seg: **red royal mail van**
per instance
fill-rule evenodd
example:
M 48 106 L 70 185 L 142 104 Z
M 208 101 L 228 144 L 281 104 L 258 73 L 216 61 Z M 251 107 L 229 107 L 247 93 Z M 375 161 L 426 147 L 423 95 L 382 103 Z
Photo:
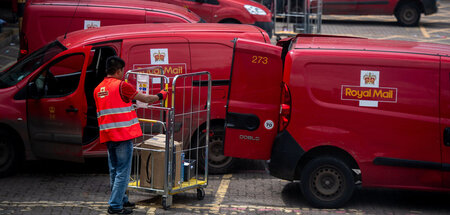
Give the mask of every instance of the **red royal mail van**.
M 33 0 L 26 3 L 23 24 L 21 36 L 20 53 L 22 57 L 27 54 L 32 52 L 43 46 L 49 42 L 54 40 L 59 36 L 77 30 L 113 25 L 147 23 L 191 23 L 204 22 L 199 16 L 184 8 L 173 5 L 155 2 L 135 0 L 122 1 L 118 0 L 110 0 L 106 1 L 96 0 L 71 0 L 67 1 L 63 0 Z
M 264 6 L 254 1 L 248 0 L 151 0 L 156 1 L 163 2 L 185 7 L 194 12 L 208 22 L 215 23 L 235 23 L 255 25 L 265 30 L 271 38 L 273 26 L 271 11 Z
M 303 196 L 315 207 L 340 207 L 351 198 L 356 183 L 361 183 L 363 187 L 377 187 L 440 191 L 450 191 L 450 45 L 439 44 L 314 35 L 303 35 L 280 41 L 278 46 L 240 39 L 235 44 L 233 65 L 230 81 L 230 91 L 228 95 L 225 140 L 225 155 L 246 158 L 269 160 L 270 175 L 287 180 L 300 180 Z
M 248 25 L 194 24 L 172 24 L 136 24 L 124 26 L 110 26 L 73 32 L 50 43 L 27 56 L 0 74 L 0 150 L 0 177 L 12 172 L 21 159 L 48 158 L 76 161 L 82 161 L 85 156 L 106 156 L 106 148 L 104 144 L 99 144 L 96 111 L 92 90 L 105 78 L 105 61 L 109 56 L 118 55 L 126 61 L 126 70 L 158 65 L 163 67 L 167 77 L 194 72 L 209 71 L 212 77 L 212 85 L 210 134 L 204 133 L 205 119 L 198 121 L 198 129 L 185 136 L 187 142 L 193 138 L 200 138 L 199 143 L 208 135 L 210 141 L 209 170 L 213 172 L 224 172 L 232 165 L 233 159 L 223 156 L 223 142 L 226 97 L 228 92 L 228 81 L 232 56 L 233 38 L 237 36 L 263 43 L 271 43 L 268 35 L 260 28 Z M 160 51 L 167 59 L 162 63 L 152 63 L 151 51 Z M 205 158 L 199 157 L 200 161 Z

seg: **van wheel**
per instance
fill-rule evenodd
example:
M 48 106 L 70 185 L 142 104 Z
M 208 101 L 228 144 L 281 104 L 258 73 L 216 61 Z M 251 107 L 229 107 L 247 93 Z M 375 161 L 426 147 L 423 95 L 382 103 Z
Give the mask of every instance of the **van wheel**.
M 208 148 L 208 173 L 213 174 L 223 174 L 231 171 L 232 168 L 235 161 L 235 158 L 225 156 L 223 151 L 224 129 L 222 126 L 212 125 L 210 129 L 210 132 Z M 203 147 L 199 152 L 198 160 L 200 168 L 204 169 L 205 163 L 205 155 Z M 199 138 L 200 136 L 200 146 L 205 146 L 206 137 L 206 133 L 201 132 Z M 194 139 L 194 143 L 196 142 Z
M 352 172 L 348 165 L 341 160 L 330 156 L 316 158 L 307 163 L 303 169 L 301 175 L 301 183 L 302 193 L 309 203 L 315 207 L 324 208 L 335 208 L 340 207 L 349 200 L 353 193 L 355 185 L 354 177 Z
M 415 3 L 411 2 L 407 3 L 404 3 L 400 5 L 399 6 L 396 10 L 395 12 L 395 16 L 399 24 L 403 26 L 409 26 L 407 27 L 413 26 L 417 26 L 419 23 L 420 17 L 421 15 L 419 6 Z
M 0 178 L 8 176 L 14 173 L 18 168 L 21 161 L 21 158 L 16 146 L 15 145 L 15 139 L 10 133 L 3 130 L 0 130 Z

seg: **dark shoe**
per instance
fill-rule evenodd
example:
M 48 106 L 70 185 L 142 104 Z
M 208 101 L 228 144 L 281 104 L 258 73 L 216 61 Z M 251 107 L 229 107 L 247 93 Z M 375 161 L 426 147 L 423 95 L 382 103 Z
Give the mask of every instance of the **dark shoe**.
M 113 209 L 110 207 L 108 207 L 108 214 L 130 214 L 134 212 L 132 211 L 134 210 L 125 208 L 119 209 Z
M 129 202 L 129 201 L 123 204 L 124 209 L 125 208 L 129 208 L 127 209 L 134 208 L 135 208 L 136 204 L 132 202 Z

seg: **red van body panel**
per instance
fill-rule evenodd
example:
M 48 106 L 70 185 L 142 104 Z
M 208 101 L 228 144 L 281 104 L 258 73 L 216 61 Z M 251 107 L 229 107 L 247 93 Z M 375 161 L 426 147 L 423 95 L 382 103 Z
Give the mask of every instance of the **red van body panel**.
M 397 41 L 390 41 L 318 35 L 300 35 L 291 42 L 289 47 L 282 44 L 284 63 L 283 82 L 287 84 L 290 92 L 290 120 L 287 128 L 279 132 L 269 151 L 271 154 L 269 167 L 271 175 L 288 180 L 300 179 L 303 168 L 314 158 L 332 156 L 342 159 L 353 169 L 357 169 L 361 172 L 359 177 L 364 187 L 380 187 L 425 190 L 449 191 L 450 179 L 450 126 L 448 122 L 450 89 L 449 68 L 450 45 Z M 225 147 L 232 145 L 245 145 L 244 141 L 236 139 L 246 131 L 233 132 L 227 127 Z M 248 88 L 264 89 L 266 88 L 250 81 Z M 256 143 L 255 147 L 267 146 L 269 139 Z M 231 103 L 233 94 L 229 94 L 230 109 L 240 105 Z M 251 91 L 250 98 L 258 97 L 259 91 Z M 239 73 L 239 65 L 234 65 L 232 74 Z M 262 135 L 262 131 L 255 131 L 252 136 Z M 270 111 L 271 105 L 266 105 L 265 110 Z M 226 155 L 233 155 L 234 152 L 226 151 Z M 258 49 L 253 47 L 240 52 Z M 234 90 L 233 80 L 230 89 Z M 248 112 L 257 114 L 258 110 Z
M 172 5 L 162 3 L 136 0 L 126 1 L 117 1 L 113 0 L 105 1 L 94 0 L 92 1 L 84 0 L 78 1 L 46 0 L 36 0 L 27 4 L 25 8 L 24 17 L 21 36 L 23 41 L 21 44 L 21 50 L 25 50 L 30 53 L 51 41 L 55 40 L 59 36 L 73 31 L 104 26 L 143 23 L 196 23 L 201 21 L 200 17 L 184 8 Z
M 450 59 L 449 55 L 441 57 L 441 63 L 440 84 L 441 88 L 440 93 L 440 117 L 441 123 L 440 128 L 441 134 L 440 132 L 441 141 L 441 145 L 440 143 L 442 154 L 441 156 L 442 160 L 442 167 L 445 171 L 443 173 L 443 186 L 449 188 L 450 188 Z

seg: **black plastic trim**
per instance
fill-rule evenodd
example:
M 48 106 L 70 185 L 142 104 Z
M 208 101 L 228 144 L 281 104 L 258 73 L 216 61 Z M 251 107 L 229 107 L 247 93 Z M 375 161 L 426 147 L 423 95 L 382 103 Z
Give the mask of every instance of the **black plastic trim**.
M 273 22 L 255 22 L 254 25 L 262 29 L 267 32 L 267 33 L 270 39 L 272 36 L 272 30 L 274 25 Z
M 116 40 L 111 40 L 94 43 L 88 45 L 92 46 L 95 46 L 105 44 L 119 42 L 123 42 L 123 39 L 118 39 Z
M 228 86 L 230 82 L 230 80 L 212 80 L 211 83 L 212 86 Z M 199 86 L 201 87 L 208 86 L 208 81 L 193 81 L 193 86 Z
M 253 131 L 258 129 L 260 122 L 259 117 L 253 114 L 233 113 L 228 113 L 227 111 L 226 120 L 227 120 L 226 125 L 227 128 L 239 129 L 244 130 Z
M 396 158 L 376 157 L 373 161 L 374 164 L 377 165 L 391 166 L 400 167 L 416 168 L 427 169 L 441 170 L 448 169 L 444 171 L 450 171 L 450 165 L 448 164 L 443 164 L 436 162 L 421 161 L 415 160 L 400 159 Z M 449 166 L 447 167 L 443 168 L 445 167 L 443 166 Z
M 434 13 L 438 12 L 438 8 L 436 2 L 436 0 L 422 0 L 422 4 L 423 4 L 424 11 L 423 11 L 425 15 L 433 14 Z
M 295 173 L 299 159 L 303 156 L 305 152 L 297 142 L 290 134 L 288 131 L 284 130 L 285 131 L 280 132 L 275 139 L 272 149 L 271 158 L 269 165 L 270 175 L 279 178 L 287 180 L 295 180 Z
M 327 5 L 385 5 L 389 4 L 389 1 L 356 1 L 352 2 L 346 1 L 342 1 L 344 2 L 325 2 L 322 4 Z

